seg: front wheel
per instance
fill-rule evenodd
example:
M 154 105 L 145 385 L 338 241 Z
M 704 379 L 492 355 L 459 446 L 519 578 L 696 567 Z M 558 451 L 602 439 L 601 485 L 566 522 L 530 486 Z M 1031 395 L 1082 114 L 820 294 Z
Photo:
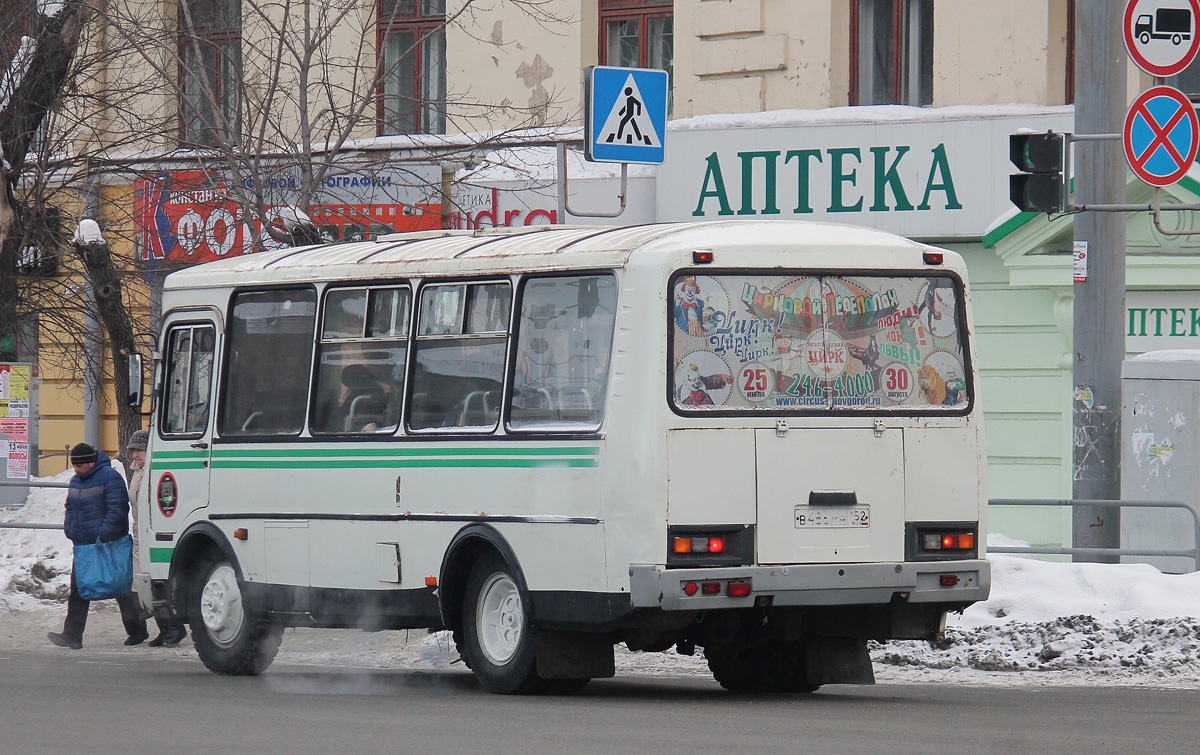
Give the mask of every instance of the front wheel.
M 533 630 L 530 625 L 528 611 L 511 568 L 498 555 L 490 554 L 480 559 L 473 568 L 468 580 L 465 599 L 463 631 L 466 661 L 482 685 L 491 692 L 506 694 L 541 691 L 541 681 L 537 675 Z
M 235 570 L 223 555 L 202 562 L 196 573 L 190 592 L 189 614 L 195 648 L 204 665 L 215 673 L 227 675 L 259 675 L 269 667 L 278 650 L 282 635 L 282 627 L 252 620 L 247 615 Z

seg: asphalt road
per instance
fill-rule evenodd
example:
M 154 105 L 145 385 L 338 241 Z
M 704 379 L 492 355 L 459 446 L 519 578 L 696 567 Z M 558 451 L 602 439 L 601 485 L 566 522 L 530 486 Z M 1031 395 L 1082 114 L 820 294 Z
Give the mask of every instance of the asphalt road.
M 5 755 L 111 753 L 256 753 L 519 753 L 531 755 L 570 753 L 949 753 L 1196 753 L 1200 690 L 1088 687 L 970 687 L 958 685 L 880 685 L 873 687 L 828 687 L 813 695 L 738 698 L 703 678 L 624 677 L 592 682 L 581 694 L 562 698 L 504 697 L 483 692 L 467 671 L 422 672 L 276 665 L 258 679 L 213 676 L 196 659 L 57 650 L 0 650 L 0 752 Z

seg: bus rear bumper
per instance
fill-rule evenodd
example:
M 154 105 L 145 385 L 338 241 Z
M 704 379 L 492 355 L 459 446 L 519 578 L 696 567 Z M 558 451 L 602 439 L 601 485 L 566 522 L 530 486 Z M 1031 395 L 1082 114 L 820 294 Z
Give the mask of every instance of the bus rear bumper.
M 632 565 L 629 570 L 632 606 L 636 608 L 656 608 L 669 611 L 687 611 L 745 607 L 754 605 L 799 606 L 871 605 L 888 604 L 897 598 L 908 603 L 943 604 L 956 607 L 987 599 L 991 587 L 990 564 L 986 559 L 956 561 L 872 563 L 868 564 L 817 564 L 681 569 L 667 569 L 660 565 Z M 744 596 L 730 596 L 731 584 L 749 582 L 749 593 Z

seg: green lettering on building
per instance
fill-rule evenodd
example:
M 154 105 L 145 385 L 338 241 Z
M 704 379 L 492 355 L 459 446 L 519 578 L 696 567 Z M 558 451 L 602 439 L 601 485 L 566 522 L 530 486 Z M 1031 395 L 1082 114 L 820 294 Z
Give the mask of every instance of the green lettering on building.
M 963 208 L 957 198 L 952 176 L 944 144 L 940 144 L 932 150 L 933 158 L 922 202 L 918 207 L 919 211 L 932 209 L 929 203 L 931 193 L 935 190 L 942 191 L 945 195 L 945 210 L 958 210 Z M 941 176 L 941 181 L 935 184 L 935 178 Z
M 1128 310 L 1129 316 L 1129 329 L 1127 335 L 1131 337 L 1136 336 L 1147 336 L 1146 332 L 1147 308 L 1131 308 Z M 1135 324 L 1135 320 L 1140 320 L 1140 325 Z
M 818 163 L 822 162 L 821 150 L 815 149 L 804 149 L 802 150 L 789 150 L 785 156 L 785 165 L 790 163 L 793 158 L 798 158 L 797 163 L 797 204 L 792 213 L 799 214 L 811 214 L 813 210 L 809 203 L 810 185 L 810 172 L 809 168 L 811 160 L 815 158 Z
M 860 197 L 854 205 L 846 205 L 843 199 L 843 184 L 857 185 L 857 170 L 853 169 L 847 174 L 844 169 L 843 161 L 846 156 L 852 156 L 861 164 L 861 151 L 857 148 L 837 148 L 826 150 L 831 157 L 831 178 L 830 205 L 827 212 L 861 212 L 864 200 Z
M 753 215 L 758 214 L 753 206 L 753 168 L 754 160 L 760 158 L 764 160 L 764 206 L 760 214 L 767 215 L 781 213 L 776 204 L 777 180 L 777 161 L 781 151 L 756 151 L 754 152 L 738 152 L 742 165 L 741 206 L 738 211 L 737 215 Z
M 699 199 L 695 210 L 692 214 L 699 217 L 705 216 L 704 204 L 706 199 L 711 198 L 717 199 L 720 205 L 719 215 L 733 215 L 734 211 L 730 207 L 717 153 L 713 152 L 706 158 L 707 166 Z M 712 189 L 709 189 L 711 179 Z
M 890 147 L 871 147 L 870 151 L 875 155 L 874 202 L 869 209 L 873 212 L 889 211 L 889 207 L 886 200 L 886 190 L 890 187 L 895 203 L 894 210 L 899 211 L 910 211 L 914 209 L 913 205 L 909 202 L 903 184 L 897 171 L 900 161 L 911 148 L 907 146 L 897 146 L 896 150 L 897 154 L 890 166 L 886 166 L 886 158 Z

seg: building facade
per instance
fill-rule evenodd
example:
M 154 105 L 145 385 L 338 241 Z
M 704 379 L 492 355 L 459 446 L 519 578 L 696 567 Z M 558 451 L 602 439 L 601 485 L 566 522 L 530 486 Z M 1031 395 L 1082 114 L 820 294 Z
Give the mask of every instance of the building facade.
M 1020 129 L 1073 131 L 1074 0 L 667 0 L 557 0 L 487 3 L 447 0 L 330 0 L 298 4 L 325 13 L 328 34 L 313 44 L 329 63 L 271 76 L 272 42 L 283 22 L 252 0 L 182 0 L 176 5 L 153 5 L 174 46 L 156 71 L 143 55 L 126 63 L 155 86 L 138 106 L 161 120 L 159 173 L 210 169 L 169 150 L 210 148 L 216 156 L 235 143 L 247 152 L 336 137 L 392 170 L 420 165 L 402 198 L 368 202 L 442 212 L 438 223 L 465 227 L 587 220 L 584 211 L 610 209 L 620 186 L 613 169 L 588 165 L 570 154 L 572 216 L 560 209 L 553 141 L 579 138 L 586 66 L 616 65 L 665 69 L 671 78 L 665 164 L 632 171 L 627 211 L 603 223 L 780 216 L 873 226 L 946 246 L 963 254 L 972 270 L 992 497 L 1069 497 L 1072 483 L 1071 219 L 1018 214 L 1008 201 L 1008 135 Z M 1194 263 L 1197 237 L 1163 235 L 1143 216 L 1128 216 L 1128 319 L 1159 309 L 1200 309 L 1200 279 Z M 1062 544 L 1070 537 L 1070 512 L 1024 513 L 998 511 L 991 529 L 1038 543 Z M 1200 332 L 1138 326 L 1129 332 L 1128 352 L 1200 343 Z M 500 148 L 497 134 L 542 127 L 536 147 Z M 1125 95 L 1128 101 L 1153 82 L 1130 64 Z M 1172 80 L 1187 92 L 1200 92 L 1200 65 Z M 1188 179 L 1171 190 L 1192 203 L 1200 186 Z M 278 131 L 274 141 L 251 138 L 269 123 Z M 430 150 L 435 144 L 467 145 L 461 152 Z M 1147 189 L 1131 176 L 1130 201 Z M 1191 228 L 1193 214 L 1180 214 L 1170 222 Z M 322 196 L 312 205 L 352 203 Z M 150 223 L 131 221 L 143 238 Z

